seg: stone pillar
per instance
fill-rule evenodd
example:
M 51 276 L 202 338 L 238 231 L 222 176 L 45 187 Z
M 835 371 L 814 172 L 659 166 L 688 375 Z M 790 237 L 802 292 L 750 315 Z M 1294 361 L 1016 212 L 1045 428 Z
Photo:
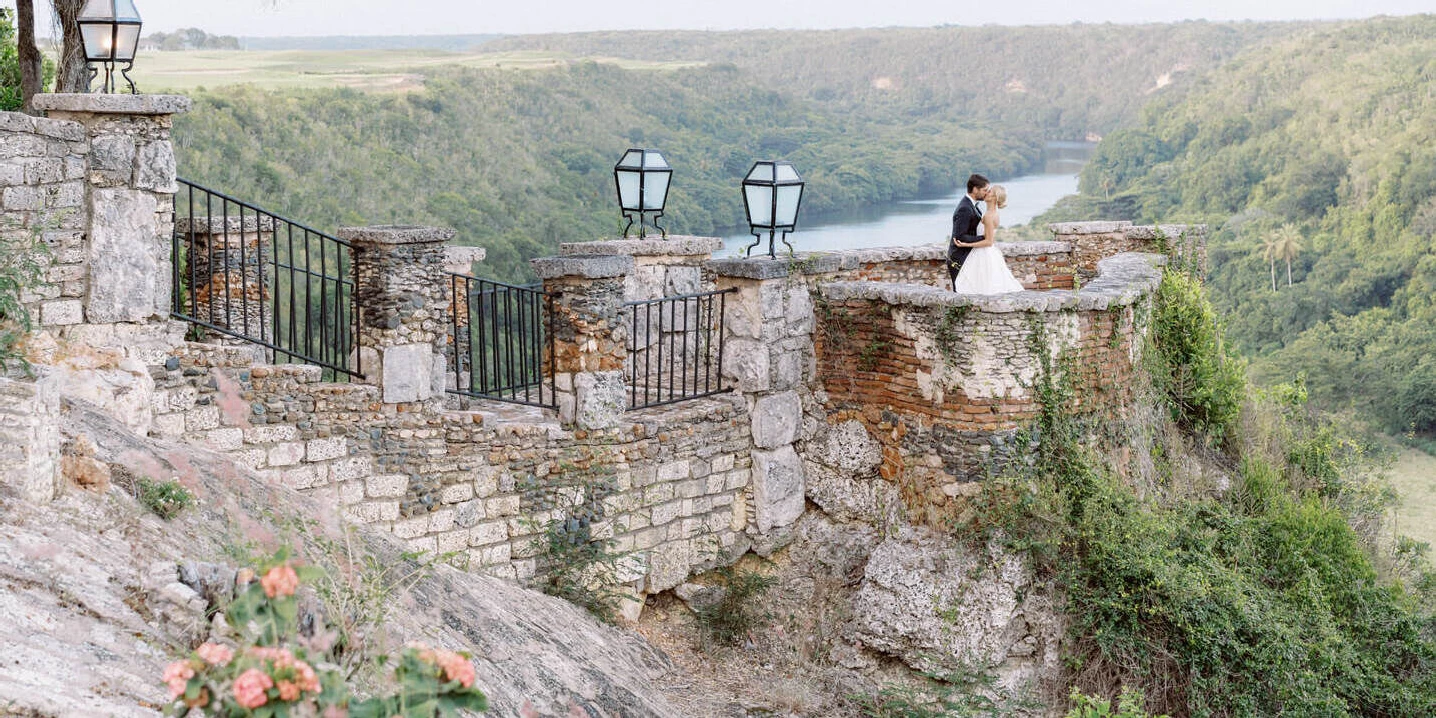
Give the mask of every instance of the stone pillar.
M 634 269 L 634 257 L 606 255 L 572 255 L 531 260 L 554 304 L 552 325 L 545 328 L 553 343 L 553 372 L 561 422 L 587 429 L 605 428 L 619 424 L 629 404 L 629 389 L 626 377 L 628 328 L 623 312 L 625 279 Z
M 1134 226 L 1128 221 L 1059 222 L 1048 226 L 1056 241 L 1069 243 L 1072 248 L 1073 265 L 1080 281 L 1092 280 L 1098 273 L 1098 264 L 1101 260 L 1127 252 L 1139 252 L 1161 254 L 1189 269 L 1205 275 L 1206 259 L 1205 238 L 1207 230 L 1206 225 L 1158 225 Z
M 384 403 L 424 402 L 442 393 L 444 364 L 440 348 L 445 339 L 451 285 L 444 272 L 446 261 L 445 243 L 456 234 L 453 229 L 415 226 L 341 227 L 336 236 L 353 244 L 357 279 L 359 369 L 370 383 L 380 386 Z
M 269 284 L 274 279 L 264 277 L 265 261 L 270 255 L 274 229 L 274 218 L 263 216 L 183 218 L 176 222 L 176 232 L 190 238 L 189 274 L 193 279 L 192 311 L 195 317 L 215 325 L 252 336 L 272 336 L 273 316 Z M 248 343 L 233 338 L 233 343 Z
M 790 260 L 765 258 L 712 260 L 706 265 L 715 275 L 718 289 L 737 288 L 737 292 L 729 296 L 725 319 L 725 344 L 722 370 L 725 382 L 747 398 L 751 423 L 754 507 L 757 532 L 763 534 L 791 524 L 803 513 L 806 487 L 805 471 L 793 444 L 800 439 L 803 422 L 803 398 L 808 382 L 816 373 L 812 334 L 815 325 L 814 308 L 807 284 L 801 276 L 789 276 L 797 268 Z
M 187 97 L 161 95 L 78 94 L 38 94 L 34 99 L 34 108 L 45 112 L 50 119 L 78 123 L 87 130 L 90 148 L 87 180 L 88 238 L 88 278 L 84 306 L 84 322 L 91 324 L 164 321 L 169 317 L 172 299 L 171 239 L 173 231 L 172 198 L 177 189 L 175 162 L 170 136 L 173 115 L 187 111 L 192 103 Z

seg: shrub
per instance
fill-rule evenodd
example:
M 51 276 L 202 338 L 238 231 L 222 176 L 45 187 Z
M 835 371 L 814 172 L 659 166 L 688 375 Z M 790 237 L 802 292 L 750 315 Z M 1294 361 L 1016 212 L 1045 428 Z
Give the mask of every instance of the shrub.
M 1245 364 L 1229 352 L 1223 341 L 1216 315 L 1198 280 L 1184 273 L 1167 270 L 1163 276 L 1156 299 L 1151 331 L 1153 361 L 1150 368 L 1154 381 L 1167 399 L 1173 420 L 1216 445 L 1227 445 L 1233 439 L 1246 389 Z
M 19 348 L 25 336 L 32 328 L 32 317 L 24 301 L 26 290 L 40 282 L 48 249 L 32 234 L 18 234 L 9 236 L 0 236 L 0 373 L 16 368 L 27 370 L 29 366 Z
M 723 589 L 721 599 L 709 604 L 700 605 L 695 612 L 706 642 L 728 645 L 734 645 L 741 641 L 762 618 L 755 610 L 754 602 L 775 584 L 775 579 L 755 571 L 735 570 L 731 567 L 722 567 L 716 571 Z
M 193 504 L 194 496 L 175 479 L 164 481 L 158 481 L 145 477 L 139 477 L 135 484 L 136 497 L 143 506 L 162 519 L 169 520 Z
M 1116 705 L 1105 699 L 1099 697 L 1086 695 L 1074 689 L 1070 697 L 1072 706 L 1065 718 L 1169 718 L 1165 716 L 1153 716 L 1144 710 L 1144 697 L 1140 689 L 1124 688 Z
M 539 590 L 584 608 L 600 620 L 613 621 L 624 593 L 618 586 L 615 578 L 622 555 L 614 552 L 612 540 L 593 539 L 588 525 L 577 520 L 559 520 L 550 524 L 542 535 L 538 559 L 543 572 L 535 585 Z
M 253 575 L 258 575 L 225 610 L 226 620 L 241 638 L 235 646 L 207 641 L 184 659 L 169 664 L 162 675 L 172 698 L 170 714 L 183 717 L 199 709 L 207 716 L 235 718 L 242 716 L 282 718 L 293 715 L 349 716 L 353 718 L 429 718 L 455 716 L 460 709 L 486 711 L 487 699 L 474 685 L 476 675 L 467 655 L 415 645 L 403 649 L 391 673 L 392 693 L 360 700 L 351 693 L 344 674 L 321 639 L 300 637 L 297 592 L 302 581 L 315 579 L 320 572 L 292 561 L 284 549 L 265 562 Z M 313 631 L 317 638 L 328 631 Z

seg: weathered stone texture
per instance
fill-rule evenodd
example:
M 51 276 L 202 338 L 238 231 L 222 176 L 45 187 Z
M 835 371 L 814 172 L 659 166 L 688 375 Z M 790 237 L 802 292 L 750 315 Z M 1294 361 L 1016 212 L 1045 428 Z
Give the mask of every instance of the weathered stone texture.
M 48 378 L 33 382 L 19 381 L 0 377 L 0 485 L 27 500 L 42 503 L 52 500 L 59 490 L 60 472 L 60 392 L 56 381 Z

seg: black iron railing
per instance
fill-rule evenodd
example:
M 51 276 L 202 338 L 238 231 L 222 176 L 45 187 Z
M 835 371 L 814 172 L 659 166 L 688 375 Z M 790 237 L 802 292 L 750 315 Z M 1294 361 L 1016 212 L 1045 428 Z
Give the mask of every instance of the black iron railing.
M 552 325 L 553 305 L 551 298 L 538 288 L 517 286 L 451 273 L 453 359 L 451 363 L 456 379 L 454 393 L 475 397 L 548 408 L 556 408 L 553 378 L 553 338 L 544 328 Z
M 724 290 L 626 303 L 629 315 L 630 409 L 663 405 L 726 391 L 722 381 L 723 325 L 727 294 L 735 289 Z
M 350 243 L 284 218 L 248 203 L 182 179 L 174 199 L 175 221 L 172 249 L 174 315 L 209 331 L 262 346 L 272 363 L 310 363 L 324 368 L 326 381 L 363 376 L 354 344 L 357 332 L 356 277 Z

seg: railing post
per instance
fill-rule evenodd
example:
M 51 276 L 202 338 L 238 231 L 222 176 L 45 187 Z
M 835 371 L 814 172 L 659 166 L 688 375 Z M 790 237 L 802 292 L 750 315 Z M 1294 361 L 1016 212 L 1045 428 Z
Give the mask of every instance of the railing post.
M 447 329 L 451 287 L 445 275 L 445 243 L 456 234 L 453 229 L 416 226 L 341 227 L 336 236 L 353 244 L 358 286 L 357 293 L 358 324 L 356 342 L 360 369 L 368 382 L 381 386 L 384 403 L 423 402 L 443 393 L 443 358 L 439 350 Z
M 270 257 L 275 224 L 272 216 L 242 213 L 238 216 L 181 217 L 176 219 L 175 232 L 188 238 L 190 274 L 194 279 L 192 307 L 195 316 L 217 326 L 246 335 L 274 341 L 271 299 L 273 278 L 264 276 L 265 263 Z M 213 338 L 224 344 L 245 344 L 245 340 L 219 335 Z
M 574 255 L 534 259 L 532 264 L 554 304 L 547 332 L 553 343 L 553 373 L 561 422 L 587 429 L 605 428 L 619 424 L 627 407 L 629 396 L 626 371 L 628 359 L 628 324 L 624 315 L 624 280 L 634 269 L 633 256 Z

